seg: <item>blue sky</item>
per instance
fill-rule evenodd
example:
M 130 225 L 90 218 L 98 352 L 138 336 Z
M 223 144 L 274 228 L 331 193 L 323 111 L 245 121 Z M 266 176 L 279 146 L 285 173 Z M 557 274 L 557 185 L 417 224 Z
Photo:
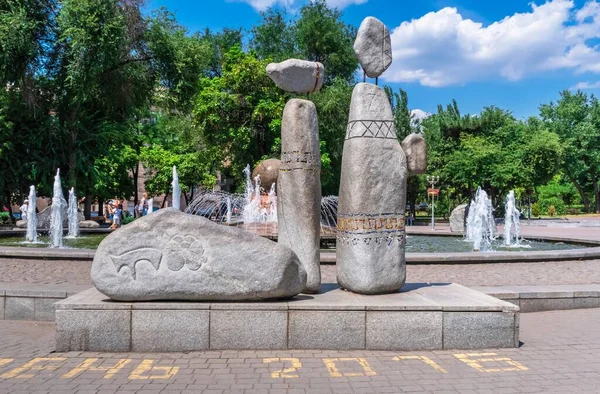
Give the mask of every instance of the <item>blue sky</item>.
M 463 113 L 478 113 L 485 106 L 494 105 L 511 111 L 520 118 L 536 115 L 540 104 L 556 100 L 560 90 L 582 88 L 597 95 L 600 85 L 600 0 L 500 0 L 326 0 L 332 5 L 342 9 L 346 23 L 358 26 L 365 16 L 374 16 L 383 21 L 391 31 L 394 60 L 392 65 L 380 79 L 380 83 L 403 88 L 408 92 L 410 108 L 434 113 L 438 104 L 448 104 L 454 97 Z M 176 13 L 177 19 L 191 31 L 228 27 L 249 29 L 260 20 L 259 11 L 271 5 L 288 8 L 292 13 L 309 0 L 149 0 L 149 9 L 164 6 Z

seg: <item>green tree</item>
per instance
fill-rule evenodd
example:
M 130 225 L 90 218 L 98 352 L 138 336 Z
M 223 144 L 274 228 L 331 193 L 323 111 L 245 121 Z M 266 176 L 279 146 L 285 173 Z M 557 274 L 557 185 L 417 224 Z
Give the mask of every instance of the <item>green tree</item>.
M 266 61 L 258 60 L 253 54 L 245 53 L 238 47 L 234 47 L 225 55 L 222 70 L 222 76 L 213 78 L 204 78 L 200 83 L 200 91 L 197 97 L 194 113 L 194 121 L 198 128 L 200 140 L 206 144 L 206 155 L 210 157 L 215 170 L 221 170 L 225 174 L 241 182 L 243 168 L 250 163 L 255 163 L 265 157 L 279 156 L 279 152 L 273 148 L 280 136 L 281 118 L 287 96 L 275 86 L 265 73 Z
M 322 168 L 321 173 L 322 191 L 323 195 L 337 195 L 339 191 L 342 155 L 352 91 L 352 87 L 343 78 L 338 78 L 332 81 L 331 85 L 310 96 L 317 109 L 319 121 L 319 135 L 321 143 Z
M 358 62 L 353 50 L 353 44 L 356 34 L 356 28 L 341 21 L 342 13 L 337 8 L 329 8 L 325 0 L 316 0 L 308 3 L 300 9 L 300 16 L 295 25 L 296 37 L 299 53 L 304 59 L 321 62 L 325 68 L 327 85 L 332 83 L 335 78 L 342 78 L 349 82 L 354 82 L 354 74 L 358 67 Z
M 444 110 L 440 105 L 438 113 L 423 121 L 425 137 L 428 143 L 428 159 L 431 171 L 440 175 L 444 183 L 454 190 L 458 198 L 472 198 L 476 188 L 480 186 L 490 192 L 494 205 L 501 206 L 505 195 L 510 189 L 519 190 L 533 189 L 546 183 L 558 172 L 562 154 L 562 148 L 556 135 L 534 120 L 526 122 L 518 121 L 508 112 L 494 107 L 487 107 L 477 116 L 461 116 L 458 105 L 454 102 Z
M 414 132 L 421 132 L 415 122 L 414 114 L 410 110 L 408 104 L 408 93 L 401 88 L 395 93 L 390 86 L 384 86 L 385 92 L 391 105 L 393 114 L 396 131 L 399 142 L 401 142 L 410 134 Z M 423 176 L 410 176 L 407 180 L 407 202 L 411 210 L 416 217 L 416 203 L 420 195 L 426 196 L 426 188 Z
M 287 16 L 284 10 L 273 8 L 269 8 L 265 12 L 261 12 L 261 22 L 253 27 L 251 31 L 250 48 L 254 51 L 259 59 L 270 59 L 275 62 L 279 62 L 296 56 L 297 51 L 295 36 L 295 29 L 292 23 L 287 20 Z
M 587 194 L 592 193 L 595 200 L 595 211 L 600 213 L 600 192 L 598 184 L 600 173 L 600 153 L 597 148 L 600 144 L 600 105 L 596 97 L 588 95 L 581 91 L 573 92 L 566 90 L 560 93 L 560 99 L 555 103 L 551 103 L 540 106 L 540 113 L 548 128 L 558 135 L 564 150 L 564 159 L 562 167 L 564 174 L 573 184 L 580 194 L 586 211 L 590 211 L 590 201 Z

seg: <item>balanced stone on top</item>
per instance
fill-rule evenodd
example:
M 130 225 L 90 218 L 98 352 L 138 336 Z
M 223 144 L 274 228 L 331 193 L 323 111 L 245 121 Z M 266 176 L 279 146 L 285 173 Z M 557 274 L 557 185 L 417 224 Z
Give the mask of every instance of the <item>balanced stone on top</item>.
M 323 85 L 325 73 L 324 67 L 322 63 L 308 61 L 297 59 L 289 59 L 279 63 L 271 63 L 267 65 L 266 70 L 267 74 L 275 83 L 281 89 L 289 92 L 298 93 L 310 93 L 319 91 Z
M 392 56 L 391 41 L 389 31 L 385 25 L 379 20 L 373 17 L 366 17 L 360 25 L 354 45 L 354 50 L 358 60 L 368 77 L 375 78 L 381 75 L 392 63 Z
M 175 300 L 208 301 L 242 301 L 290 298 L 301 292 L 306 284 L 306 272 L 295 253 L 289 248 L 257 235 L 234 227 L 222 226 L 202 217 L 184 213 L 174 208 L 167 208 L 143 217 L 108 235 L 100 244 L 95 254 L 91 272 L 91 280 L 99 291 L 114 300 L 124 301 Z

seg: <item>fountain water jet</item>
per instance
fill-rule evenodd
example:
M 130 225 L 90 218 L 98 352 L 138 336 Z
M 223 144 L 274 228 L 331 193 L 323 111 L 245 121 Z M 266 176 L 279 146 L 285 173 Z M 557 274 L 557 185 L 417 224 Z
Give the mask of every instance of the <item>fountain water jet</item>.
M 473 243 L 473 251 L 485 251 L 490 250 L 492 242 L 497 236 L 495 221 L 493 215 L 493 209 L 491 201 L 488 197 L 486 192 L 479 187 L 476 193 L 475 200 L 471 201 L 467 221 L 467 231 L 466 240 Z
M 227 197 L 226 200 L 227 213 L 226 214 L 226 223 L 230 224 L 231 223 L 232 215 L 232 202 L 231 197 Z
M 250 165 L 247 165 L 243 171 L 246 176 L 245 204 L 242 211 L 242 219 L 245 224 L 254 223 L 277 222 L 276 198 L 275 193 L 276 188 L 275 183 L 272 185 L 270 191 L 267 196 L 265 204 L 263 204 L 263 197 L 261 194 L 261 186 L 260 175 L 257 175 L 254 179 L 254 183 L 252 182 Z
M 173 207 L 178 209 L 179 211 L 181 208 L 181 191 L 179 183 L 178 172 L 177 174 L 176 166 L 173 166 L 173 174 L 172 191 L 173 189 L 172 196 L 172 205 Z
M 75 238 L 79 236 L 79 225 L 78 206 L 77 197 L 74 188 L 71 188 L 69 192 L 68 217 L 68 238 Z
M 60 169 L 58 169 L 55 177 L 53 189 L 53 194 L 51 212 L 50 231 L 51 247 L 59 248 L 63 246 L 63 211 L 65 202 L 62 191 L 60 176 Z
M 514 193 L 511 189 L 507 197 L 505 208 L 504 236 L 504 241 L 506 246 L 520 246 L 520 223 L 519 219 L 520 215 L 520 211 L 516 207 Z M 513 234 L 514 236 L 514 244 L 513 241 Z
M 30 186 L 30 190 L 28 198 L 29 202 L 27 212 L 27 223 L 26 242 L 37 242 L 37 224 L 36 201 L 36 193 L 34 185 Z

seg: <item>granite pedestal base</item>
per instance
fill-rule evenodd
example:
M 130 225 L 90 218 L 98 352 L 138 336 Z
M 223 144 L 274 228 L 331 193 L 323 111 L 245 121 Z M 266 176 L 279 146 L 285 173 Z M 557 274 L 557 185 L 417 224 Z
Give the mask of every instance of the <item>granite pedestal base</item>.
M 383 350 L 479 349 L 517 347 L 519 343 L 519 307 L 477 291 L 455 284 L 406 284 L 400 293 L 371 296 L 358 295 L 340 289 L 334 284 L 323 284 L 320 294 L 300 295 L 290 300 L 271 302 L 128 302 L 113 302 L 93 288 L 56 303 L 56 350 L 61 352 L 72 351 L 137 352 L 178 352 L 217 349 L 324 349 L 333 350 L 356 349 Z

